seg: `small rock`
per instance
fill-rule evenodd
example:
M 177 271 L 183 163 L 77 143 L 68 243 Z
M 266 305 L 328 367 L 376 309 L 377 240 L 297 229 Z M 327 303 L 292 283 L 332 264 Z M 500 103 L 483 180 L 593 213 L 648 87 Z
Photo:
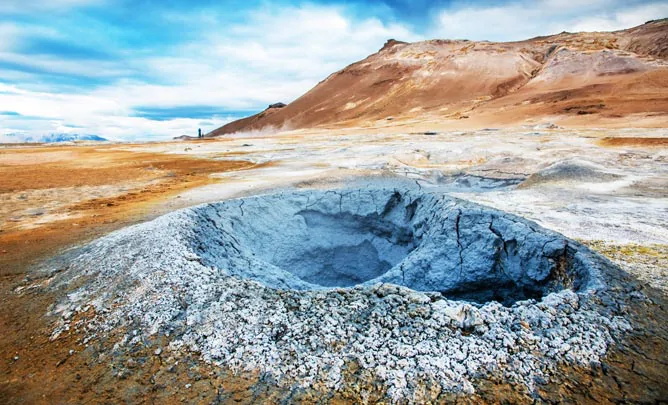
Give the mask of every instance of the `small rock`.
M 533 129 L 537 130 L 552 129 L 560 129 L 560 127 L 553 123 L 547 122 L 549 123 L 540 124 L 533 127 Z

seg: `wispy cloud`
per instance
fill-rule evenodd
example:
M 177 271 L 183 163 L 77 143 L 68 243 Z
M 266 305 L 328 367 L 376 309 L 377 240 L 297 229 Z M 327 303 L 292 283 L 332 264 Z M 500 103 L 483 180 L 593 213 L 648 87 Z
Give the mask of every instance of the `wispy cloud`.
M 225 119 L 231 116 L 235 117 L 240 116 L 247 116 L 257 112 L 253 110 L 227 110 L 217 106 L 191 105 L 193 106 L 161 107 L 133 107 L 133 111 L 132 116 L 145 118 L 157 121 L 168 121 L 177 118 L 185 118 L 200 119 L 206 125 L 213 124 L 205 120 L 212 119 Z
M 45 40 L 33 41 L 20 52 L 0 53 L 0 72 L 13 63 L 13 71 L 35 76 L 56 75 L 77 77 L 90 81 L 99 80 L 101 84 L 70 92 L 23 91 L 0 95 L 0 105 L 11 105 L 22 114 L 46 116 L 42 126 L 31 123 L 33 131 L 52 131 L 66 124 L 84 126 L 92 133 L 124 139 L 176 136 L 192 132 L 204 122 L 208 131 L 230 120 L 255 112 L 276 101 L 290 101 L 306 91 L 325 76 L 373 52 L 390 36 L 416 40 L 420 38 L 404 26 L 394 23 L 387 24 L 375 18 L 356 19 L 346 14 L 342 7 L 308 5 L 301 7 L 267 7 L 249 12 L 244 21 L 229 25 L 223 30 L 213 30 L 208 27 L 226 25 L 216 13 L 208 14 L 206 26 L 185 12 L 179 16 L 185 21 L 197 21 L 199 32 L 195 39 L 177 44 L 168 51 L 158 55 L 131 48 L 116 60 L 81 46 L 68 46 L 59 41 Z M 5 122 L 5 130 L 15 130 L 25 122 Z M 24 85 L 11 88 L 25 90 Z
M 378 50 L 388 37 L 411 41 L 436 37 L 500 40 L 513 40 L 562 31 L 623 29 L 668 14 L 668 5 L 661 2 L 634 0 L 595 0 L 583 2 L 564 0 L 458 2 L 450 0 L 346 0 L 314 0 L 310 3 L 259 0 L 139 2 L 130 0 L 3 0 L 0 6 L 0 110 L 17 114 L 0 114 L 0 132 L 25 132 L 35 134 L 72 131 L 97 134 L 112 139 L 154 139 L 195 133 L 198 127 L 210 130 L 231 120 L 261 110 L 272 102 L 290 102 L 331 73 Z
M 3 0 L 0 4 L 0 13 L 25 14 L 35 12 L 42 12 L 67 11 L 73 8 L 88 5 L 101 4 L 105 1 L 101 0 L 32 0 L 28 1 L 22 0 Z
M 484 4 L 479 6 L 469 5 L 453 6 L 438 13 L 437 23 L 431 34 L 443 38 L 502 41 L 522 40 L 541 35 L 555 34 L 564 31 L 571 32 L 617 30 L 639 25 L 649 20 L 668 16 L 668 5 L 664 2 L 651 2 L 632 0 L 594 0 L 584 1 L 560 0 L 522 0 L 493 5 Z

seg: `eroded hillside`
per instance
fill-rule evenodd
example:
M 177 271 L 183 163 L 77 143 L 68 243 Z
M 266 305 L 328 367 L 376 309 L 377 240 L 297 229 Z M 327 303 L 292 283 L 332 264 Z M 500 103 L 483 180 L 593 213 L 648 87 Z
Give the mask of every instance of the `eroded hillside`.
M 651 126 L 653 121 L 665 119 L 668 106 L 668 20 L 664 19 L 623 31 L 586 33 L 566 33 L 509 43 L 438 40 L 411 43 L 389 40 L 380 51 L 331 75 L 311 90 L 287 106 L 270 108 L 256 115 L 233 122 L 211 132 L 208 136 L 272 128 L 281 129 L 297 129 L 301 128 L 382 125 L 390 121 L 395 125 L 403 120 L 421 119 L 442 121 L 468 119 L 481 125 L 522 123 L 528 119 L 550 118 L 554 121 L 587 125 L 637 115 Z

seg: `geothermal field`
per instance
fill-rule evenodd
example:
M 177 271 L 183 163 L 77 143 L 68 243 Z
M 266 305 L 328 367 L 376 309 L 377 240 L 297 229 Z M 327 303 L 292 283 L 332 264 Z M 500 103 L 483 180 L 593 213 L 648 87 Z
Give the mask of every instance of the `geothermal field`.
M 667 20 L 613 33 L 563 34 L 512 43 L 429 41 L 411 44 L 390 40 L 378 53 L 331 76 L 296 101 L 229 124 L 198 138 L 132 143 L 84 141 L 54 144 L 0 144 L 0 326 L 0 402 L 9 404 L 58 403 L 659 403 L 668 400 L 668 145 Z M 451 89 L 446 100 L 439 98 L 440 85 Z
M 5 288 L 3 324 L 13 333 L 2 338 L 8 378 L 2 391 L 14 395 L 101 396 L 133 402 L 145 396 L 175 396 L 190 401 L 315 401 L 319 398 L 348 401 L 364 397 L 370 402 L 489 401 L 504 398 L 515 403 L 565 398 L 638 401 L 665 396 L 666 294 L 668 290 L 668 208 L 666 204 L 668 135 L 665 129 L 541 129 L 524 127 L 470 131 L 396 134 L 338 134 L 322 131 L 228 137 L 218 140 L 150 144 L 7 147 L 1 151 L 5 167 L 31 169 L 79 154 L 109 155 L 109 162 L 94 170 L 116 172 L 135 156 L 156 164 L 132 182 L 6 191 L 3 200 L 21 208 L 9 213 L 2 232 Z M 31 272 L 11 277 L 12 256 L 34 264 Z M 100 196 L 70 205 L 58 201 L 83 189 Z M 202 173 L 179 173 L 181 165 L 199 167 Z M 40 242 L 58 233 L 50 252 Z

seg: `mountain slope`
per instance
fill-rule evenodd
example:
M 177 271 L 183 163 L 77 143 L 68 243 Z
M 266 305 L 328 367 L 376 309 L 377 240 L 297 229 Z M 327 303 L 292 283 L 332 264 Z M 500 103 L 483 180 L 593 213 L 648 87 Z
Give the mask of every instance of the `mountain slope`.
M 378 52 L 331 75 L 308 92 L 283 108 L 270 108 L 259 114 L 230 123 L 208 134 L 214 136 L 243 131 L 372 125 L 392 120 L 427 118 L 446 120 L 482 116 L 501 122 L 518 122 L 535 117 L 597 115 L 612 118 L 641 113 L 665 113 L 668 109 L 668 19 L 663 19 L 624 31 L 588 33 L 566 33 L 509 43 L 438 40 L 408 43 L 391 40 Z

